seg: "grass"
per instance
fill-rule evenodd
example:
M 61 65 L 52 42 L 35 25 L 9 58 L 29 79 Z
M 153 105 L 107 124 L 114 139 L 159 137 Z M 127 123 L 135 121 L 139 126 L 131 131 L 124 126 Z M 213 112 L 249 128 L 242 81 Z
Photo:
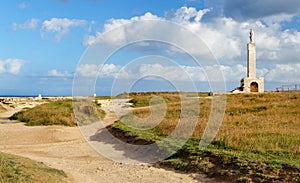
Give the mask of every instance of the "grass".
M 193 134 L 188 142 L 175 154 L 169 158 L 160 162 L 160 165 L 166 166 L 170 166 L 176 169 L 188 171 L 201 171 L 212 177 L 220 177 L 224 180 L 243 182 L 251 180 L 257 182 L 300 182 L 300 113 L 299 109 L 300 103 L 300 92 L 288 92 L 283 93 L 245 94 L 227 95 L 227 107 L 222 125 L 212 144 L 204 150 L 198 150 L 199 142 L 206 126 L 209 116 L 211 108 L 211 100 L 206 93 L 199 93 L 199 99 L 200 111 L 198 117 L 198 122 Z M 143 118 L 149 117 L 151 114 L 150 108 L 147 108 L 152 97 L 159 95 L 161 100 L 163 98 L 167 106 L 167 111 L 164 119 L 154 128 L 147 130 L 139 128 L 150 124 L 143 124 L 131 122 L 133 116 L 127 116 L 112 125 L 112 129 L 121 130 L 125 135 L 151 142 L 157 142 L 169 135 L 175 128 L 181 113 L 181 108 L 180 99 L 178 93 L 131 93 L 130 96 L 135 107 L 144 107 L 139 109 L 133 110 L 133 114 L 138 117 Z M 194 93 L 184 94 L 189 97 L 198 95 Z M 130 127 L 121 122 L 134 125 Z M 193 112 L 192 105 L 190 111 Z
M 23 182 L 66 182 L 66 178 L 67 176 L 63 171 L 55 169 L 48 167 L 42 163 L 31 160 L 30 159 L 4 153 L 0 152 L 0 182 L 16 182 L 14 183 Z
M 72 104 L 72 100 L 58 100 L 56 101 L 52 101 L 48 103 L 42 104 L 33 108 L 29 109 L 25 109 L 19 112 L 14 114 L 10 119 L 13 120 L 20 120 L 18 121 L 23 122 L 28 126 L 39 126 L 56 125 L 75 126 L 76 124 L 75 117 L 74 119 Z
M 13 120 L 17 120 L 21 122 L 23 122 L 28 126 L 37 126 L 58 125 L 71 126 L 75 126 L 77 125 L 73 111 L 72 100 L 68 99 L 64 100 L 62 100 L 52 101 L 35 107 L 30 109 L 25 109 L 19 112 L 14 114 L 10 119 Z M 95 112 L 93 107 L 84 105 L 80 106 L 76 106 L 80 109 L 76 109 L 79 111 L 86 114 L 93 114 L 97 115 L 102 119 L 104 118 L 105 114 L 103 110 L 98 107 L 96 112 Z

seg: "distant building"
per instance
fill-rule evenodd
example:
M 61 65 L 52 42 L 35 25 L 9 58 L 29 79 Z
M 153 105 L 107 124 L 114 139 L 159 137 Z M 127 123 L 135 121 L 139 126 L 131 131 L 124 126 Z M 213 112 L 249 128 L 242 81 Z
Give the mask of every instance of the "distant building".
M 241 84 L 240 87 L 239 87 L 232 91 L 234 93 L 253 93 L 257 92 L 262 93 L 264 92 L 264 78 L 257 78 L 256 75 L 256 45 L 254 41 L 254 33 L 252 28 L 250 31 L 250 41 L 247 45 L 247 77 L 241 79 L 240 84 Z

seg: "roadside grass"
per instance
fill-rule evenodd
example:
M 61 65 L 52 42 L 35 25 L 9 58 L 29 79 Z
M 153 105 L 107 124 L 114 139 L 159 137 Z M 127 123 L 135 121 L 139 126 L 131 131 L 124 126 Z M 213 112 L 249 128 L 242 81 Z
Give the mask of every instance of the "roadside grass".
M 207 93 L 201 93 L 199 99 L 200 111 L 197 125 L 195 130 L 189 141 L 175 154 L 167 159 L 160 162 L 159 165 L 166 166 L 185 171 L 201 171 L 212 177 L 218 177 L 224 180 L 242 182 L 252 181 L 257 182 L 300 182 L 300 113 L 299 109 L 300 103 L 300 92 L 274 93 L 270 93 L 260 94 L 243 94 L 227 95 L 227 106 L 223 122 L 213 142 L 206 149 L 202 150 L 198 148 L 201 137 L 208 121 L 211 108 L 211 99 Z M 154 128 L 147 130 L 142 130 L 128 126 L 123 123 L 132 120 L 132 116 L 125 116 L 119 121 L 113 124 L 111 128 L 122 132 L 127 136 L 150 142 L 158 142 L 172 132 L 178 123 L 181 111 L 179 93 L 173 92 L 164 92 L 162 93 L 130 93 L 131 101 L 134 107 L 143 107 L 132 110 L 134 115 L 141 118 L 148 118 L 151 114 L 151 109 L 146 107 L 153 96 L 159 96 L 167 105 L 167 111 L 165 117 L 160 124 Z M 194 97 L 198 95 L 194 93 L 184 94 L 188 97 Z M 136 124 L 138 128 L 140 124 Z M 144 126 L 148 124 L 142 124 Z
M 50 102 L 31 108 L 24 109 L 10 117 L 11 120 L 17 120 L 26 124 L 24 125 L 31 126 L 37 126 L 58 125 L 71 126 L 75 126 L 77 125 L 73 111 L 72 100 L 68 99 L 63 100 L 51 101 Z M 105 111 L 104 111 L 98 107 L 96 112 L 95 112 L 93 107 L 82 105 L 77 110 L 83 113 L 88 114 L 93 114 L 97 115 L 102 119 L 103 119 L 105 115 Z
M 97 100 L 101 100 L 112 99 L 114 97 L 110 96 L 98 96 L 94 98 Z
M 31 160 L 30 159 L 14 155 L 4 153 L 0 152 L 0 182 L 16 182 L 14 183 L 23 182 L 67 182 L 66 180 L 67 176 L 63 171 L 51 168 L 47 166 L 42 163 Z

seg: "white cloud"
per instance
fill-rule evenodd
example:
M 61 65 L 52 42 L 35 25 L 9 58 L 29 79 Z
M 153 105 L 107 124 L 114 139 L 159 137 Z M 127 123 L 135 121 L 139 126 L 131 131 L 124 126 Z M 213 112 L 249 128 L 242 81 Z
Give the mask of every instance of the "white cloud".
M 47 72 L 46 76 L 55 77 L 72 77 L 73 76 L 72 73 L 71 73 L 67 71 L 59 71 L 55 69 L 48 71 L 48 74 Z
M 5 73 L 14 74 L 14 75 L 18 74 L 21 68 L 26 62 L 24 60 L 18 59 L 11 59 L 1 60 L 0 58 L 0 73 Z
M 208 9 L 200 10 L 198 11 L 194 8 L 182 7 L 176 11 L 168 14 L 168 20 L 177 23 L 182 26 L 183 30 L 185 28 L 197 34 L 209 47 L 218 58 L 232 58 L 241 54 L 239 39 L 232 35 L 239 31 L 235 29 L 237 27 L 236 23 L 230 19 L 219 19 L 212 24 L 201 22 L 203 16 L 210 11 Z M 158 38 L 162 38 L 168 36 L 171 40 L 178 41 L 183 41 L 185 44 L 193 54 L 202 53 L 201 48 L 196 48 L 193 43 L 194 40 L 189 40 L 184 32 L 182 34 L 178 34 L 178 30 L 175 30 L 170 27 L 157 27 L 153 26 L 152 22 L 146 23 L 148 22 L 143 20 L 167 20 L 166 18 L 161 18 L 147 12 L 145 15 L 138 17 L 134 17 L 130 19 L 112 19 L 105 24 L 103 32 L 96 32 L 95 36 L 90 35 L 84 42 L 85 45 L 92 45 L 101 41 L 107 44 L 115 44 L 119 45 L 126 44 L 126 41 L 133 37 L 140 37 L 145 39 L 145 35 L 153 35 Z M 111 31 L 109 37 L 103 35 L 117 27 L 120 28 L 112 35 Z M 142 25 L 144 27 L 138 27 L 133 23 L 138 21 L 144 21 Z M 126 28 L 119 27 L 127 24 Z M 223 48 L 224 45 L 228 45 L 226 49 Z M 225 34 L 230 33 L 229 36 Z
M 84 41 L 84 45 L 88 46 L 94 44 L 98 43 L 98 41 L 104 37 L 102 37 L 103 33 L 105 33 L 120 27 L 120 26 L 134 22 L 141 21 L 153 20 L 157 20 L 161 19 L 158 16 L 154 15 L 149 12 L 148 12 L 141 16 L 137 16 L 133 17 L 130 19 L 112 19 L 108 20 L 104 26 L 104 30 L 101 32 L 97 31 L 95 36 L 89 35 Z M 126 36 L 131 35 L 137 36 L 139 34 L 133 35 L 137 32 L 134 31 L 136 31 L 134 27 L 132 27 L 132 30 L 129 30 L 119 29 L 119 31 L 115 32 L 115 34 L 110 36 L 107 40 L 103 40 L 107 43 L 110 44 L 123 44 L 126 39 Z M 148 27 L 145 27 L 144 31 L 148 31 L 147 30 Z M 133 34 L 127 34 L 130 32 L 127 31 L 129 31 Z
M 288 64 L 290 65 L 283 64 L 279 64 L 275 65 L 275 67 L 269 70 L 265 77 L 267 81 L 287 82 L 291 82 L 293 83 L 300 82 L 300 63 L 296 63 L 298 64 Z
M 49 32 L 52 32 L 56 34 L 55 37 L 56 41 L 60 41 L 62 37 L 68 33 L 69 33 L 70 29 L 73 28 L 78 27 L 82 27 L 86 25 L 88 21 L 84 20 L 73 19 L 63 18 L 53 18 L 50 20 L 45 20 L 42 25 L 41 32 L 42 30 L 42 34 Z
M 22 24 L 13 23 L 12 26 L 13 30 L 24 29 L 33 29 L 37 28 L 39 21 L 39 19 L 33 18 L 28 20 L 24 23 Z
M 117 66 L 113 64 L 102 64 L 98 66 L 99 65 L 91 64 L 83 64 L 78 66 L 76 73 L 78 77 L 98 77 L 96 76 L 103 77 L 115 77 L 116 75 L 120 70 L 120 66 Z
M 122 26 L 122 25 L 138 21 L 152 20 L 156 20 L 161 19 L 157 16 L 152 14 L 153 13 L 148 12 L 141 16 L 136 16 L 129 19 L 112 19 L 108 20 L 104 26 L 104 32 L 106 32 L 118 27 Z
M 210 11 L 210 9 L 205 9 L 197 11 L 196 8 L 192 7 L 182 7 L 180 8 L 174 12 L 168 15 L 172 21 L 179 22 L 200 22 L 204 15 Z

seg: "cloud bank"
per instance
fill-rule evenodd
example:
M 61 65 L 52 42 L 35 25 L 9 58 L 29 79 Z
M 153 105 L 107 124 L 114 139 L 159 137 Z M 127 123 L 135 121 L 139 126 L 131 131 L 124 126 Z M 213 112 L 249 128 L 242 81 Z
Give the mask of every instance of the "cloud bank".
M 227 1 L 223 1 L 224 5 L 223 10 L 224 10 L 224 14 L 226 17 L 230 17 L 237 20 L 242 21 L 250 19 L 254 19 L 261 18 L 278 15 L 292 15 L 296 14 L 300 12 L 300 1 L 296 0 L 269 0 L 257 1 L 259 0 L 254 1 L 234 0 L 225 0 Z M 219 0 L 218 3 L 220 3 Z
M 300 76 L 297 71 L 300 61 L 300 32 L 294 29 L 284 29 L 283 24 L 286 21 L 290 21 L 293 16 L 300 10 L 300 2 L 289 0 L 290 3 L 279 1 L 274 2 L 273 0 L 263 1 L 244 2 L 244 1 L 233 0 L 224 2 L 223 8 L 225 16 L 216 15 L 212 18 L 210 13 L 215 10 L 209 9 L 198 10 L 193 7 L 182 7 L 174 11 L 167 13 L 165 17 L 159 17 L 149 12 L 141 16 L 133 17 L 129 19 L 112 19 L 107 21 L 102 31 L 98 31 L 95 35 L 91 35 L 83 41 L 86 46 L 95 44 L 99 39 L 103 38 L 102 35 L 111 30 L 122 25 L 150 19 L 164 20 L 175 22 L 199 36 L 207 45 L 220 63 L 220 67 L 227 81 L 234 81 L 246 76 L 246 45 L 249 41 L 249 28 L 255 29 L 255 40 L 257 47 L 257 55 L 258 77 L 265 77 L 266 81 L 291 82 L 300 82 Z M 108 41 L 111 44 L 126 44 L 127 35 L 140 35 L 146 32 L 156 35 L 165 36 L 173 35 L 172 30 L 157 28 L 153 28 L 149 26 L 138 28 L 132 24 L 132 27 L 123 30 Z M 158 71 L 171 74 L 177 68 L 169 68 L 162 65 L 148 65 L 144 72 Z M 196 80 L 203 80 L 204 76 L 200 73 L 201 68 L 185 66 L 183 66 Z M 173 39 L 184 39 L 184 35 L 176 34 Z M 209 22 L 205 20 L 206 16 L 210 16 Z M 206 69 L 213 69 L 213 65 Z M 229 9 L 234 10 L 229 14 Z M 270 9 L 270 11 L 263 11 L 266 9 Z M 194 48 L 195 52 L 197 52 L 197 48 Z M 130 76 L 127 72 L 125 75 Z M 257 12 L 253 14 L 249 12 Z

